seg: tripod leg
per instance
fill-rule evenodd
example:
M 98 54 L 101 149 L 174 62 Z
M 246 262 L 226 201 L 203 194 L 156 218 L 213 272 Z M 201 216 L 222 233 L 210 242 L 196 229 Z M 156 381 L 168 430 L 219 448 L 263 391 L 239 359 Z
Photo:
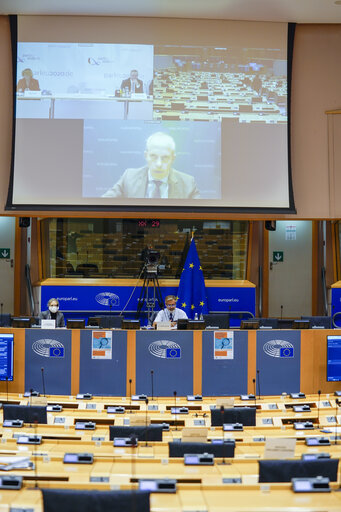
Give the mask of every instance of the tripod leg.
M 156 294 L 159 304 L 160 310 L 165 308 L 160 287 L 157 276 L 154 279 L 154 286 L 156 290 Z
M 145 301 L 147 290 L 147 278 L 145 275 L 141 291 L 140 296 L 138 300 L 137 311 L 136 316 L 137 320 L 140 316 L 141 311 L 144 303 Z

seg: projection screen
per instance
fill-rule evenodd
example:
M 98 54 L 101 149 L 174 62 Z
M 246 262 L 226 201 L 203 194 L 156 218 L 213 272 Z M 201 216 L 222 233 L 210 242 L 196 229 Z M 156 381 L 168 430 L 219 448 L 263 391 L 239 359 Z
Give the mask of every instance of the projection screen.
M 15 134 L 14 155 L 7 207 L 12 209 L 113 210 L 266 211 L 294 211 L 288 151 L 288 51 L 288 25 L 284 23 L 246 22 L 211 20 L 54 16 L 18 16 L 17 25 L 15 115 Z

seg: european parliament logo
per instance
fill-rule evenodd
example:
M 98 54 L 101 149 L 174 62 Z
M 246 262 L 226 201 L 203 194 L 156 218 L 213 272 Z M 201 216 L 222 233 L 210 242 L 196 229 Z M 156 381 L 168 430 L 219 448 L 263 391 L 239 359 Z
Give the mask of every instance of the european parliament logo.
M 166 358 L 168 359 L 172 359 L 181 358 L 181 349 L 179 348 L 167 348 L 166 351 Z
M 293 358 L 294 356 L 294 348 L 292 347 L 283 347 L 281 348 L 280 349 L 280 358 Z
M 50 347 L 49 352 L 49 356 L 52 357 L 59 357 L 63 358 L 64 356 L 64 347 Z

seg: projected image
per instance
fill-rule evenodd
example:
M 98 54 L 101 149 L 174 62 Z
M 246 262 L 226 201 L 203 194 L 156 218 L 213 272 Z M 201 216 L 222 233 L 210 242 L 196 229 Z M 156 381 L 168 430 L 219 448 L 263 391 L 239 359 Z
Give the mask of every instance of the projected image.
M 221 199 L 221 173 L 220 168 L 221 144 L 220 123 L 170 122 L 152 122 L 128 121 L 124 123 L 117 121 L 92 121 L 86 120 L 84 124 L 83 185 L 83 197 L 96 197 L 113 200 L 123 198 L 144 198 L 153 200 L 176 199 L 194 200 L 199 199 Z
M 152 98 L 149 94 L 153 78 L 153 45 L 123 44 L 30 43 L 18 43 L 17 81 L 17 118 L 83 119 L 87 118 L 128 119 L 152 119 Z
M 235 118 L 242 122 L 270 122 L 274 123 L 287 121 L 287 64 L 285 51 L 278 49 L 263 49 L 232 47 L 226 48 L 183 46 L 155 46 L 153 87 L 154 95 L 154 119 L 191 120 L 215 120 L 220 121 L 224 118 Z

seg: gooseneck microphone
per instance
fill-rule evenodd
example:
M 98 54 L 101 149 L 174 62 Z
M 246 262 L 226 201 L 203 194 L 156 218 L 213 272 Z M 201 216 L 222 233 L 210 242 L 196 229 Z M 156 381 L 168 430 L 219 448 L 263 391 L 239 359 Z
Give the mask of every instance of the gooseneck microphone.
M 43 396 L 46 397 L 45 388 L 45 384 L 44 371 L 44 367 L 41 367 L 42 379 L 43 392 Z
M 176 391 L 173 392 L 174 398 L 174 407 L 175 423 L 175 430 L 179 430 L 177 428 L 177 412 L 176 414 L 177 408 L 176 410 L 177 405 L 176 401 L 177 393 Z
M 151 388 L 152 402 L 154 399 L 154 371 L 152 370 L 150 371 L 151 375 Z
M 337 398 L 336 397 L 335 404 L 335 441 L 334 439 L 335 445 L 337 445 L 337 417 L 340 404 L 340 400 Z
M 256 399 L 257 401 L 256 394 L 256 380 L 257 379 L 253 378 L 254 394 L 254 405 L 256 409 L 257 406 L 257 404 Z
M 8 376 L 6 376 L 6 390 L 7 400 L 6 400 L 8 404 L 9 398 L 9 387 L 8 380 Z
M 261 395 L 260 378 L 260 371 L 261 370 L 257 369 L 257 375 L 258 391 L 258 399 L 261 400 Z
M 0 327 L 4 327 L 3 322 L 3 304 L 1 301 L 0 306 Z
M 148 444 L 148 405 L 149 401 L 147 397 L 145 400 L 146 411 L 145 409 L 145 424 L 146 428 L 145 439 L 145 445 L 147 448 Z
M 318 390 L 318 430 L 320 427 L 320 404 L 321 394 L 321 390 Z
M 130 403 L 130 413 L 132 413 L 132 394 L 131 390 L 132 384 L 132 379 L 129 379 L 129 387 Z

